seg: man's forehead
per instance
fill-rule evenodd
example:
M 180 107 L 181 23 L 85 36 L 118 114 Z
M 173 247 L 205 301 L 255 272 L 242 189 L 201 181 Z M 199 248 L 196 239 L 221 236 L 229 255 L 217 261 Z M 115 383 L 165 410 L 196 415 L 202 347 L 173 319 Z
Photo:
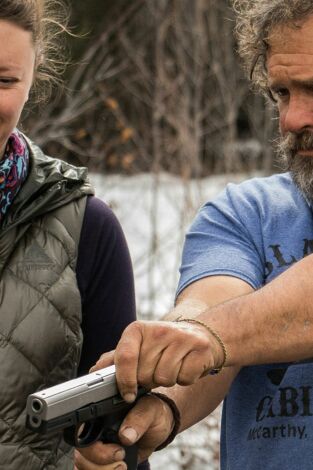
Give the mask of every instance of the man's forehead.
M 276 26 L 270 33 L 267 39 L 270 54 L 284 54 L 288 56 L 293 54 L 306 55 L 313 55 L 313 15 L 310 15 L 306 20 L 295 23 L 289 23 Z
M 313 73 L 313 16 L 309 16 L 306 20 L 296 24 L 279 25 L 271 32 L 268 39 L 267 68 L 270 80 L 274 80 L 289 79 L 293 81 L 305 82 L 312 81 Z
M 288 84 L 287 83 L 301 85 L 312 88 L 313 82 L 313 55 L 311 56 L 306 55 L 299 57 L 296 55 L 290 55 L 276 54 L 278 55 L 269 56 L 267 62 L 267 67 L 269 84 L 281 83 Z
M 270 50 L 268 54 L 267 62 L 269 66 L 273 67 L 278 66 L 284 66 L 288 67 L 290 66 L 294 67 L 313 66 L 313 54 L 300 54 L 296 53 L 292 54 L 282 53 L 276 53 Z

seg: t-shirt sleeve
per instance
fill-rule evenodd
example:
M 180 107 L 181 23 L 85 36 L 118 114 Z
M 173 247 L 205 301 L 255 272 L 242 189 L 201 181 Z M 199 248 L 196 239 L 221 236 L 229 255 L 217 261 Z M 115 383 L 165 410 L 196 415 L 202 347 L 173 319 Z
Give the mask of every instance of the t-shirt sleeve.
M 135 320 L 135 302 L 133 272 L 127 244 L 119 222 L 109 207 L 102 201 L 94 197 L 88 197 L 78 250 L 77 271 L 77 280 L 81 296 L 83 317 L 82 321 L 83 341 L 82 354 L 78 374 L 82 375 L 88 373 L 89 368 L 95 363 L 102 353 L 114 349 L 120 337 L 122 332 L 129 323 Z
M 183 251 L 182 262 L 180 270 L 180 278 L 177 295 L 190 284 L 205 277 L 216 275 L 227 275 L 239 278 L 246 282 L 256 289 L 264 284 L 264 251 L 262 247 L 262 228 L 260 224 L 260 207 L 253 189 L 253 181 L 247 184 L 237 185 L 229 184 L 226 188 L 215 200 L 204 205 L 198 213 L 187 234 Z

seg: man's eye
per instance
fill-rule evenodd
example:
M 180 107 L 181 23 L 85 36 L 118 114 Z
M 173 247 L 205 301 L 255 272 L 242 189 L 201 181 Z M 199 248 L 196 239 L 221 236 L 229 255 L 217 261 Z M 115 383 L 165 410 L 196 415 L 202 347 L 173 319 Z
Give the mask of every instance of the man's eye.
M 289 92 L 287 88 L 272 88 L 271 91 L 272 94 L 275 99 L 281 99 L 285 98 L 289 96 Z
M 290 95 L 289 94 L 289 93 L 287 89 L 282 88 L 278 90 L 276 91 L 278 92 L 276 92 L 278 96 L 282 97 Z

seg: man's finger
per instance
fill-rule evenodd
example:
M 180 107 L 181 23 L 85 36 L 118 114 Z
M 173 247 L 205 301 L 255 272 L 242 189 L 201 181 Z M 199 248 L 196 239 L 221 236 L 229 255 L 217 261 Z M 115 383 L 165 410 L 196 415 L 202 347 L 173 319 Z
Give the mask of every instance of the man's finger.
M 212 356 L 209 350 L 204 356 L 203 351 L 192 351 L 183 359 L 182 365 L 177 378 L 177 383 L 183 386 L 190 385 L 198 380 L 203 377 L 207 375 L 214 365 Z
M 190 352 L 192 348 L 185 339 L 185 343 L 182 342 L 177 345 L 173 340 L 165 350 L 164 350 L 160 359 L 154 370 L 153 378 L 154 386 L 170 387 L 179 382 L 180 372 L 186 358 L 192 353 Z M 190 376 L 185 384 L 186 385 L 192 384 L 199 375 L 192 363 L 190 370 Z
M 174 326 L 164 322 L 150 322 L 150 324 L 146 326 L 144 333 L 144 340 L 143 340 L 138 361 L 138 368 L 137 377 L 138 383 L 149 389 L 161 385 L 167 386 L 174 385 L 177 374 L 175 376 L 175 371 L 179 372 L 181 359 L 186 353 L 183 351 L 184 345 L 175 350 L 176 355 L 169 357 L 167 356 L 166 352 L 168 348 L 172 343 L 172 338 L 177 332 Z M 159 364 L 163 362 L 164 355 L 169 359 L 166 363 L 165 368 L 159 369 Z M 158 372 L 160 372 L 160 377 L 158 377 Z M 153 349 L 151 346 L 153 343 Z
M 120 393 L 125 401 L 132 403 L 134 401 L 137 395 L 137 381 L 138 359 L 142 341 L 142 328 L 144 328 L 143 324 L 140 325 L 138 322 L 132 322 L 125 330 L 118 344 L 114 357 L 116 368 L 116 377 Z

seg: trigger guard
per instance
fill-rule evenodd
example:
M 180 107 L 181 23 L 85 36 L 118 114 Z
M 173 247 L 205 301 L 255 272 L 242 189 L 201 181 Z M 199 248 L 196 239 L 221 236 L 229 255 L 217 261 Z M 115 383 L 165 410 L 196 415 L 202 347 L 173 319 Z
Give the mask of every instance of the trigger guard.
M 101 420 L 97 419 L 96 420 L 88 421 L 84 423 L 81 423 L 76 426 L 71 427 L 64 430 L 64 440 L 69 444 L 75 447 L 80 448 L 88 447 L 95 442 L 101 439 L 101 437 L 103 430 Z M 80 430 L 83 424 L 83 428 L 80 432 Z

